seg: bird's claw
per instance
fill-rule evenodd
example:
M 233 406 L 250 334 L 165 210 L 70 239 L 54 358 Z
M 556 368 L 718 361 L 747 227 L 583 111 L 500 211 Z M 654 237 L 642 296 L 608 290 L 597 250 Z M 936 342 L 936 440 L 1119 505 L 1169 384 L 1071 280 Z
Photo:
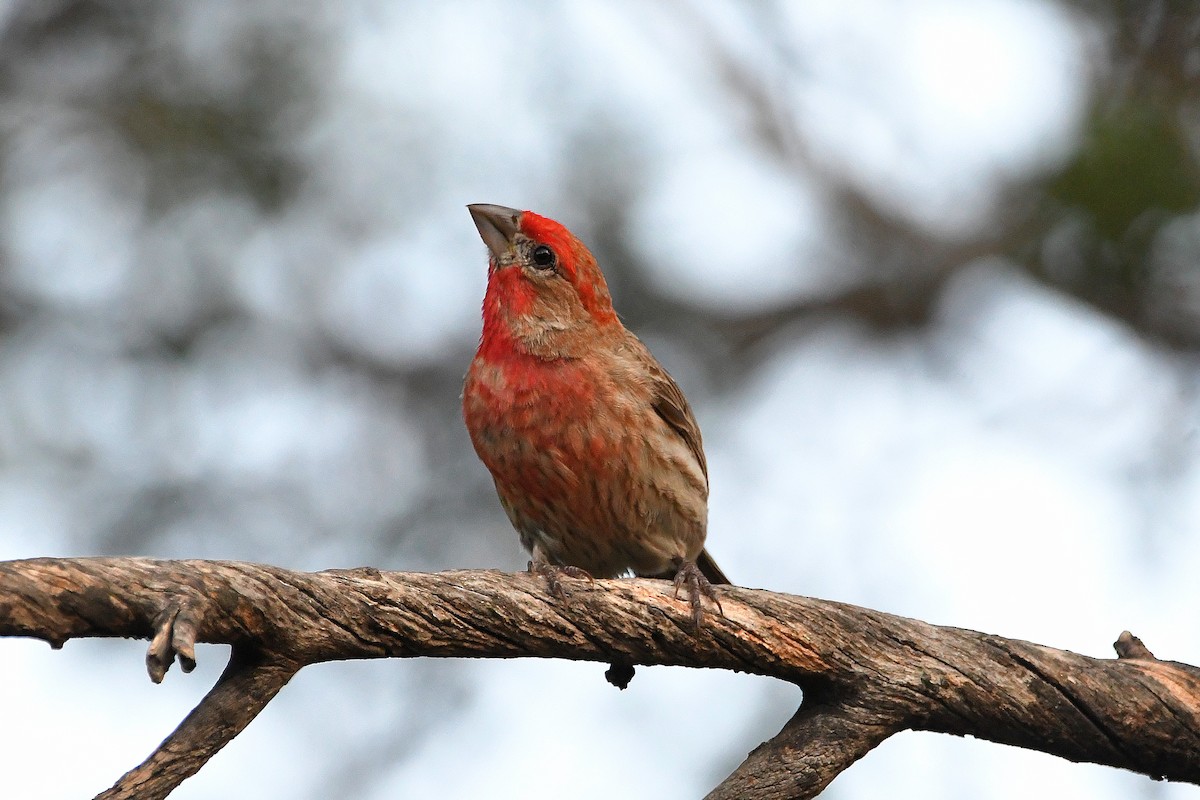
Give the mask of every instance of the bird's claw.
M 693 626 L 698 631 L 702 626 L 704 612 L 702 599 L 707 598 L 715 604 L 722 617 L 724 613 L 718 595 L 710 582 L 703 574 L 694 562 L 684 562 L 677 572 L 674 578 L 674 597 L 678 599 L 681 588 L 687 586 Z
M 541 576 L 546 582 L 549 593 L 560 600 L 567 600 L 568 594 L 560 581 L 563 576 L 580 579 L 585 579 L 594 584 L 594 577 L 585 570 L 579 567 L 570 565 L 556 565 L 542 560 L 530 560 L 527 569 L 529 573 Z

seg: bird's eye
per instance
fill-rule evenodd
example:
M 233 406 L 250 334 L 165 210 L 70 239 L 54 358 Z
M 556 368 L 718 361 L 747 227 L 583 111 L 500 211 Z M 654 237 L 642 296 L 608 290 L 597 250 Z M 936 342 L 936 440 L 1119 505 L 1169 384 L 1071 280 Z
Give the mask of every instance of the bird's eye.
M 545 245 L 537 245 L 532 252 L 532 258 L 534 265 L 541 269 L 550 269 L 554 266 L 556 259 L 554 251 L 549 247 Z

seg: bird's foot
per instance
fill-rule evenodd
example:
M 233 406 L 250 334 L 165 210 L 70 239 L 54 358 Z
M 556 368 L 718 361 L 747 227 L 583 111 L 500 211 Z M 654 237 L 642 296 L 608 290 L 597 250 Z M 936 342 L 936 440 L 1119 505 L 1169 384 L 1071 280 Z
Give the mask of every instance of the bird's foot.
M 585 579 L 594 584 L 594 577 L 585 570 L 579 567 L 570 565 L 556 565 L 544 560 L 535 559 L 528 562 L 528 572 L 542 577 L 546 582 L 549 593 L 560 600 L 567 600 L 568 594 L 560 581 L 563 576 L 580 579 Z
M 687 586 L 693 625 L 697 631 L 702 627 L 704 612 L 702 599 L 707 598 L 713 602 L 722 616 L 725 616 L 718 596 L 711 583 L 703 574 L 697 566 L 695 562 L 687 561 L 680 566 L 674 578 L 674 597 L 678 599 L 681 588 Z

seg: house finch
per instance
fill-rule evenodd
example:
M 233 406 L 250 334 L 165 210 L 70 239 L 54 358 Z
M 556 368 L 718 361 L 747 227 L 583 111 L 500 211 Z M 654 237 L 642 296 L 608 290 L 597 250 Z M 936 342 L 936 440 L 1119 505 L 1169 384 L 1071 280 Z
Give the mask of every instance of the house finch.
M 708 480 L 699 427 L 679 387 L 638 338 L 624 327 L 614 311 L 604 277 L 590 251 L 561 224 L 530 212 L 478 203 L 467 207 L 490 254 L 481 340 L 464 382 L 463 414 L 475 450 L 492 475 L 502 505 L 532 558 L 528 569 L 545 576 L 552 591 L 561 595 L 558 576 L 615 577 L 630 572 L 643 577 L 675 577 L 676 595 L 686 585 L 696 625 L 702 617 L 701 595 L 716 599 L 709 583 L 730 583 L 705 550 Z

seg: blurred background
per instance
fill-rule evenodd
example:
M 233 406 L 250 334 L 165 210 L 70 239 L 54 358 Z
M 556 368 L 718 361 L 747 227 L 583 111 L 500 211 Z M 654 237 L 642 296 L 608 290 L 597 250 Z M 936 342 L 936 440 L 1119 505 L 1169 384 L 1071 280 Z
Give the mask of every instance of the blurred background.
M 0 558 L 105 554 L 254 560 L 302 570 L 370 565 L 385 569 L 524 568 L 525 558 L 463 431 L 457 397 L 477 338 L 487 259 L 464 204 L 483 201 L 531 209 L 564 222 L 597 252 L 621 314 L 685 388 L 704 431 L 712 484 L 709 548 L 736 583 L 833 599 L 1104 657 L 1126 627 L 1161 657 L 1200 663 L 1200 440 L 1200 5 L 1152 0 L 925 0 L 442 2 L 259 0 L 255 3 L 0 1 Z M 611 797 L 698 798 L 787 720 L 800 699 L 793 687 L 743 675 L 644 667 L 624 694 L 605 684 L 602 664 L 418 660 L 324 665 L 304 670 L 249 729 L 177 792 L 176 797 Z M 205 646 L 197 673 L 153 686 L 143 673 L 144 642 L 71 641 L 64 649 L 0 640 L 0 795 L 16 798 L 91 797 L 148 754 L 213 683 L 227 653 Z M 1184 798 L 1196 790 L 975 741 L 914 732 L 891 739 L 831 785 L 829 798 Z

